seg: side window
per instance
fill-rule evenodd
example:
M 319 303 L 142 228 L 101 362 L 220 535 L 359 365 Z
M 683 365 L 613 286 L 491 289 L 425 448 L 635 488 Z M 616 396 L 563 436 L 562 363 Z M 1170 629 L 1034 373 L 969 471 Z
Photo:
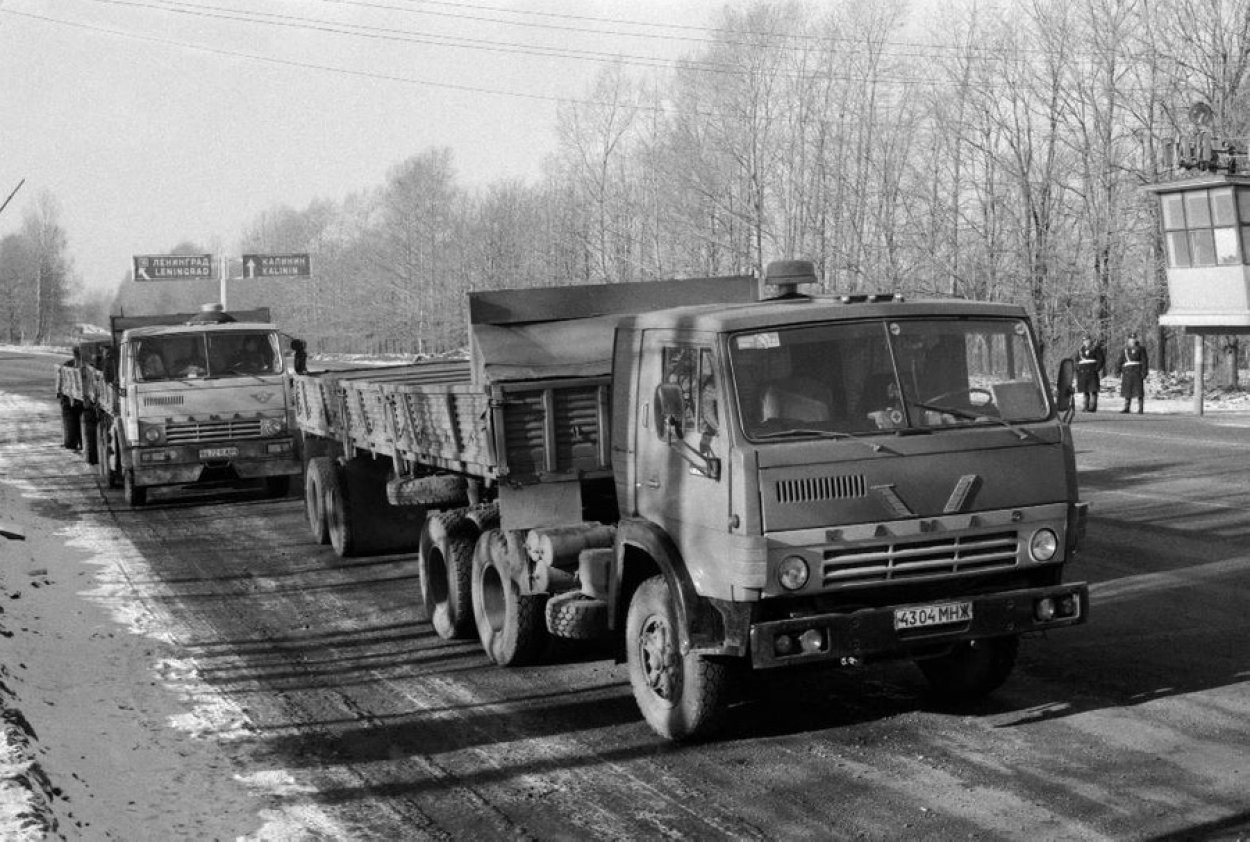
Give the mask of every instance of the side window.
M 681 389 L 683 400 L 683 426 L 688 434 L 694 433 L 704 447 L 718 434 L 720 425 L 715 368 L 711 349 L 692 346 L 678 345 L 663 348 L 663 382 L 676 385 Z

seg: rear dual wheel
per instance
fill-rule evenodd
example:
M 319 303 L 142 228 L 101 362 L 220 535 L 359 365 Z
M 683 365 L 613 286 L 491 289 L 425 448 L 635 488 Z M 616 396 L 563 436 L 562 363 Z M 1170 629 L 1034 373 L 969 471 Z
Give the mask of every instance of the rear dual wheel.
M 476 523 L 459 510 L 428 515 L 421 535 L 419 576 L 422 602 L 436 633 L 443 639 L 472 637 L 475 622 L 471 595 L 474 551 L 480 532 Z
M 323 545 L 330 543 L 330 537 L 325 498 L 328 474 L 333 467 L 327 457 L 314 457 L 307 462 L 305 470 L 305 512 L 309 528 L 314 541 Z
M 106 418 L 96 424 L 97 434 L 98 472 L 101 479 L 107 488 L 113 489 L 122 486 L 122 469 L 116 435 L 111 421 Z
M 513 551 L 504 533 L 496 528 L 483 534 L 477 543 L 473 556 L 471 593 L 474 618 L 483 648 L 492 661 L 502 666 L 518 666 L 533 663 L 540 659 L 549 640 L 545 620 L 546 593 L 524 594 L 510 572 L 516 568 L 508 556 Z

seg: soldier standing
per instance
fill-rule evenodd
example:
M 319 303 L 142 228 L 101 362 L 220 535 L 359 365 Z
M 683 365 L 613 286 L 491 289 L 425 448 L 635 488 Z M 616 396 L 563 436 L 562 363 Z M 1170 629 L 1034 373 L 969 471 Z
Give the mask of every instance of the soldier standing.
M 1117 363 L 1117 370 L 1121 377 L 1121 393 L 1126 403 L 1120 413 L 1130 413 L 1133 398 L 1137 398 L 1139 414 L 1143 412 L 1144 385 L 1148 369 L 1148 361 L 1146 349 L 1140 344 L 1136 333 L 1131 333 Z
M 1075 356 L 1077 389 L 1083 396 L 1083 411 L 1096 412 L 1102 375 L 1105 368 L 1105 357 L 1102 347 L 1094 342 L 1091 337 L 1086 336 Z

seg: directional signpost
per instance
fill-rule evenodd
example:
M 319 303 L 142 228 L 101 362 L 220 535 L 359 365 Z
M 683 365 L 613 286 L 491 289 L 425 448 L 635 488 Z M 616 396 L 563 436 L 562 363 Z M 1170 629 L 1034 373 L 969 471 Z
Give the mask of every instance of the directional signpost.
M 311 277 L 310 256 L 306 253 L 295 253 L 291 254 L 244 254 L 242 258 L 244 278 L 293 277 Z
M 213 277 L 213 258 L 212 254 L 192 255 L 133 255 L 133 274 L 135 281 L 166 281 L 206 279 Z M 243 279 L 274 278 L 311 278 L 310 254 L 305 253 L 284 254 L 243 254 Z M 227 259 L 223 257 L 220 274 L 220 303 L 226 308 L 227 282 Z
M 134 281 L 189 280 L 211 278 L 213 274 L 212 267 L 213 260 L 211 253 L 198 255 L 134 255 L 133 260 Z

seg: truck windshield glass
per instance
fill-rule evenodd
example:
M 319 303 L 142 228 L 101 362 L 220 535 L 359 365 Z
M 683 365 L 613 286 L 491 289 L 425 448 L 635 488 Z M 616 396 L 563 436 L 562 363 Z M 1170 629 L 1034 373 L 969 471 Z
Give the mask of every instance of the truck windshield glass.
M 146 337 L 139 340 L 136 355 L 139 378 L 148 382 L 161 380 L 235 377 L 281 373 L 282 363 L 274 334 L 254 331 L 206 333 L 183 333 Z
M 866 434 L 885 430 L 937 428 L 1043 420 L 1051 413 L 1026 324 L 1016 319 L 958 319 L 892 320 L 798 326 L 731 336 L 730 355 L 743 429 L 750 439 L 797 438 L 835 433 Z

